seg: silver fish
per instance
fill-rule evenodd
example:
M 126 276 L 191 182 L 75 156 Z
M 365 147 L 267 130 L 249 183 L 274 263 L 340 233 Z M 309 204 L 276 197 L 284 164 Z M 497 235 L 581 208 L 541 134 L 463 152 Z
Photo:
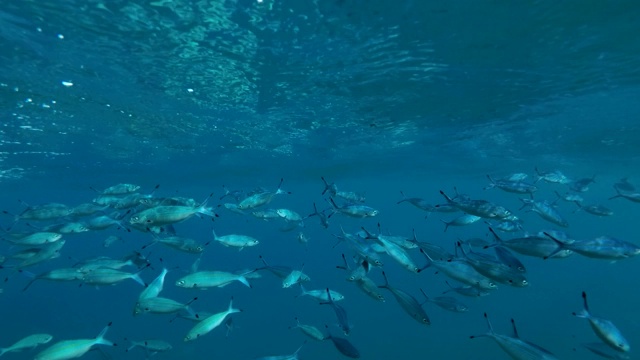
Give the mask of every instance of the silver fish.
M 582 294 L 584 309 L 577 313 L 573 313 L 574 316 L 581 318 L 587 319 L 596 335 L 605 343 L 615 350 L 622 352 L 630 352 L 630 346 L 628 342 L 624 337 L 619 329 L 609 320 L 594 316 L 589 311 L 586 292 L 583 291 Z
M 519 337 L 514 319 L 511 319 L 514 335 L 510 336 L 495 333 L 493 329 L 486 313 L 483 313 L 489 328 L 488 334 L 476 335 L 469 337 L 472 339 L 482 337 L 488 337 L 494 339 L 499 346 L 509 355 L 516 360 L 558 360 L 555 356 L 547 350 L 535 344 L 520 338 Z

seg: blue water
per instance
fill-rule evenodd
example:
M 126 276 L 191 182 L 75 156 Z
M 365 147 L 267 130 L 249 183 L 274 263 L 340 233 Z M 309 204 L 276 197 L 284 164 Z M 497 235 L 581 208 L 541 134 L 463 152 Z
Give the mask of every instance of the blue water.
M 377 228 L 409 237 L 414 228 L 420 241 L 429 241 L 451 250 L 457 238 L 488 237 L 484 222 L 444 231 L 440 219 L 452 219 L 453 214 L 433 214 L 425 221 L 425 213 L 407 204 L 396 205 L 401 191 L 437 204 L 444 200 L 437 191 L 460 192 L 503 205 L 520 217 L 527 233 L 556 227 L 521 208 L 517 195 L 487 189 L 486 173 L 499 177 L 522 171 L 534 180 L 534 169 L 559 170 L 573 178 L 597 177 L 584 196 L 586 203 L 601 203 L 612 209 L 615 215 L 601 218 L 576 210 L 576 205 L 560 201 L 557 208 L 571 224 L 567 230 L 577 240 L 607 235 L 638 243 L 638 204 L 622 199 L 606 200 L 615 193 L 612 185 L 624 176 L 640 186 L 640 41 L 637 36 L 640 5 L 633 1 L 450 2 L 337 0 L 140 1 L 6 0 L 0 8 L 0 210 L 19 214 L 26 206 L 56 202 L 73 206 L 93 200 L 98 190 L 122 182 L 140 184 L 144 194 L 160 183 L 156 196 L 186 196 L 200 201 L 213 192 L 216 206 L 224 185 L 232 189 L 275 188 L 282 177 L 290 195 L 277 196 L 267 207 L 292 209 L 306 216 L 317 202 L 324 209 L 322 175 L 344 190 L 366 193 L 368 205 L 381 211 L 376 218 L 361 220 L 335 214 L 326 230 L 313 217 L 305 221 L 306 247 L 295 240 L 298 231 L 282 232 L 279 224 L 220 210 L 217 220 L 192 218 L 175 226 L 178 233 L 205 243 L 211 239 L 212 225 L 219 234 L 240 233 L 258 237 L 261 245 L 239 251 L 211 243 L 202 255 L 201 269 L 232 271 L 260 266 L 259 254 L 273 263 L 300 268 L 313 279 L 308 288 L 332 288 L 346 295 L 343 304 L 354 327 L 349 339 L 366 359 L 495 359 L 508 358 L 490 339 L 468 339 L 487 330 L 482 314 L 487 311 L 497 332 L 511 334 L 509 319 L 515 318 L 521 336 L 565 359 L 596 358 L 579 344 L 597 340 L 586 321 L 570 315 L 582 307 L 580 292 L 587 291 L 593 313 L 614 321 L 635 348 L 639 332 L 637 258 L 614 263 L 581 257 L 547 260 L 519 256 L 528 268 L 529 288 L 503 286 L 486 298 L 462 299 L 471 309 L 465 314 L 448 313 L 430 303 L 423 305 L 433 322 L 427 328 L 407 316 L 387 291 L 385 304 L 366 297 L 335 267 L 350 250 L 343 244 L 334 248 L 334 234 Z M 227 337 L 221 328 L 190 344 L 181 341 L 193 323 L 161 315 L 132 316 L 133 306 L 142 287 L 132 281 L 101 287 L 38 280 L 27 292 L 21 292 L 29 277 L 14 273 L 0 288 L 0 348 L 36 332 L 50 333 L 57 340 L 95 337 L 108 322 L 114 322 L 106 337 L 119 343 L 118 348 L 103 348 L 112 359 L 145 358 L 140 348 L 126 354 L 126 339 L 161 338 L 172 343 L 173 351 L 154 355 L 155 359 L 250 359 L 260 356 L 292 353 L 306 338 L 292 327 L 296 315 L 304 322 L 340 334 L 333 311 L 308 298 L 296 298 L 298 289 L 282 289 L 280 280 L 265 272 L 249 289 L 238 283 L 205 291 L 187 290 L 173 286 L 197 257 L 157 245 L 148 249 L 153 267 L 140 274 L 150 282 L 163 266 L 171 267 L 162 296 L 185 302 L 197 295 L 194 309 L 213 313 L 226 309 L 231 295 L 242 313 L 233 315 L 236 327 Z M 95 256 L 121 257 L 151 241 L 150 234 L 114 228 L 68 236 L 60 258 L 25 269 L 36 274 Z M 384 254 L 385 270 L 391 283 L 421 300 L 420 287 L 432 296 L 446 290 L 445 277 L 429 269 L 417 275 L 409 273 Z M 300 359 L 341 358 L 331 343 L 307 341 Z M 540 182 L 536 199 L 555 200 L 554 190 L 564 193 L 568 186 Z M 8 359 L 31 359 L 41 349 L 3 355 Z M 8 256 L 22 248 L 0 242 L 0 255 Z M 112 234 L 125 240 L 105 249 L 101 242 Z M 14 220 L 4 214 L 0 223 L 6 229 Z M 373 269 L 371 278 L 382 284 L 380 270 Z M 414 250 L 410 256 L 422 266 L 424 259 Z M 101 358 L 100 352 L 89 352 L 85 358 Z M 12 275 L 12 269 L 2 269 L 0 277 Z M 22 221 L 14 229 L 27 231 Z

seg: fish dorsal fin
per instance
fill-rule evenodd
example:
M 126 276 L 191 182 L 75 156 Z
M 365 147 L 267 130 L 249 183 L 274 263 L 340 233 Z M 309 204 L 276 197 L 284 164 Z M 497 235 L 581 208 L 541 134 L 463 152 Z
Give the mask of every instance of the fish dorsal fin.
M 582 294 L 583 302 L 584 306 L 584 310 L 587 312 L 589 312 L 588 304 L 587 300 L 587 296 L 585 291 L 583 291 Z
M 511 322 L 513 331 L 513 335 L 515 338 L 519 338 L 518 332 L 517 329 L 515 322 L 515 321 L 512 317 Z
M 487 323 L 488 329 L 488 333 L 491 334 L 495 334 L 494 330 L 493 329 L 492 325 L 486 312 L 484 313 L 484 317 Z

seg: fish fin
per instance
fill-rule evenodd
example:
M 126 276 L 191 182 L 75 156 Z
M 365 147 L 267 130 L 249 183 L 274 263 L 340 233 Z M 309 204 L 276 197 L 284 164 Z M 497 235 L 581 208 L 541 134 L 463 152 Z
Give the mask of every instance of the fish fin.
M 513 330 L 513 335 L 515 338 L 519 338 L 518 332 L 517 329 L 515 322 L 516 321 L 512 318 L 511 317 L 511 322 Z

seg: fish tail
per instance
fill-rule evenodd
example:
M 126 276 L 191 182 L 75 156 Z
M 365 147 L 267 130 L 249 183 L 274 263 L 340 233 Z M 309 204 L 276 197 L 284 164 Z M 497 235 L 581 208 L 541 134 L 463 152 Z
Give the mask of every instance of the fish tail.
M 219 215 L 218 214 L 214 212 L 212 207 L 206 207 L 202 206 L 198 209 L 198 213 L 212 217 L 212 218 L 219 217 Z
M 448 222 L 442 219 L 439 220 L 445 224 L 444 231 L 445 232 L 447 231 L 449 226 L 450 226 L 450 222 Z
M 143 286 L 144 287 L 148 286 L 147 285 L 142 279 L 139 275 L 138 273 L 131 275 L 131 279 L 137 282 Z
M 95 344 L 100 344 L 112 346 L 115 346 L 115 344 L 109 340 L 105 339 L 106 334 L 111 326 L 112 325 L 111 321 L 108 325 L 103 328 L 103 329 L 95 339 Z
M 250 288 L 252 288 L 252 287 L 245 276 L 244 275 L 240 275 L 237 280 L 246 286 Z

